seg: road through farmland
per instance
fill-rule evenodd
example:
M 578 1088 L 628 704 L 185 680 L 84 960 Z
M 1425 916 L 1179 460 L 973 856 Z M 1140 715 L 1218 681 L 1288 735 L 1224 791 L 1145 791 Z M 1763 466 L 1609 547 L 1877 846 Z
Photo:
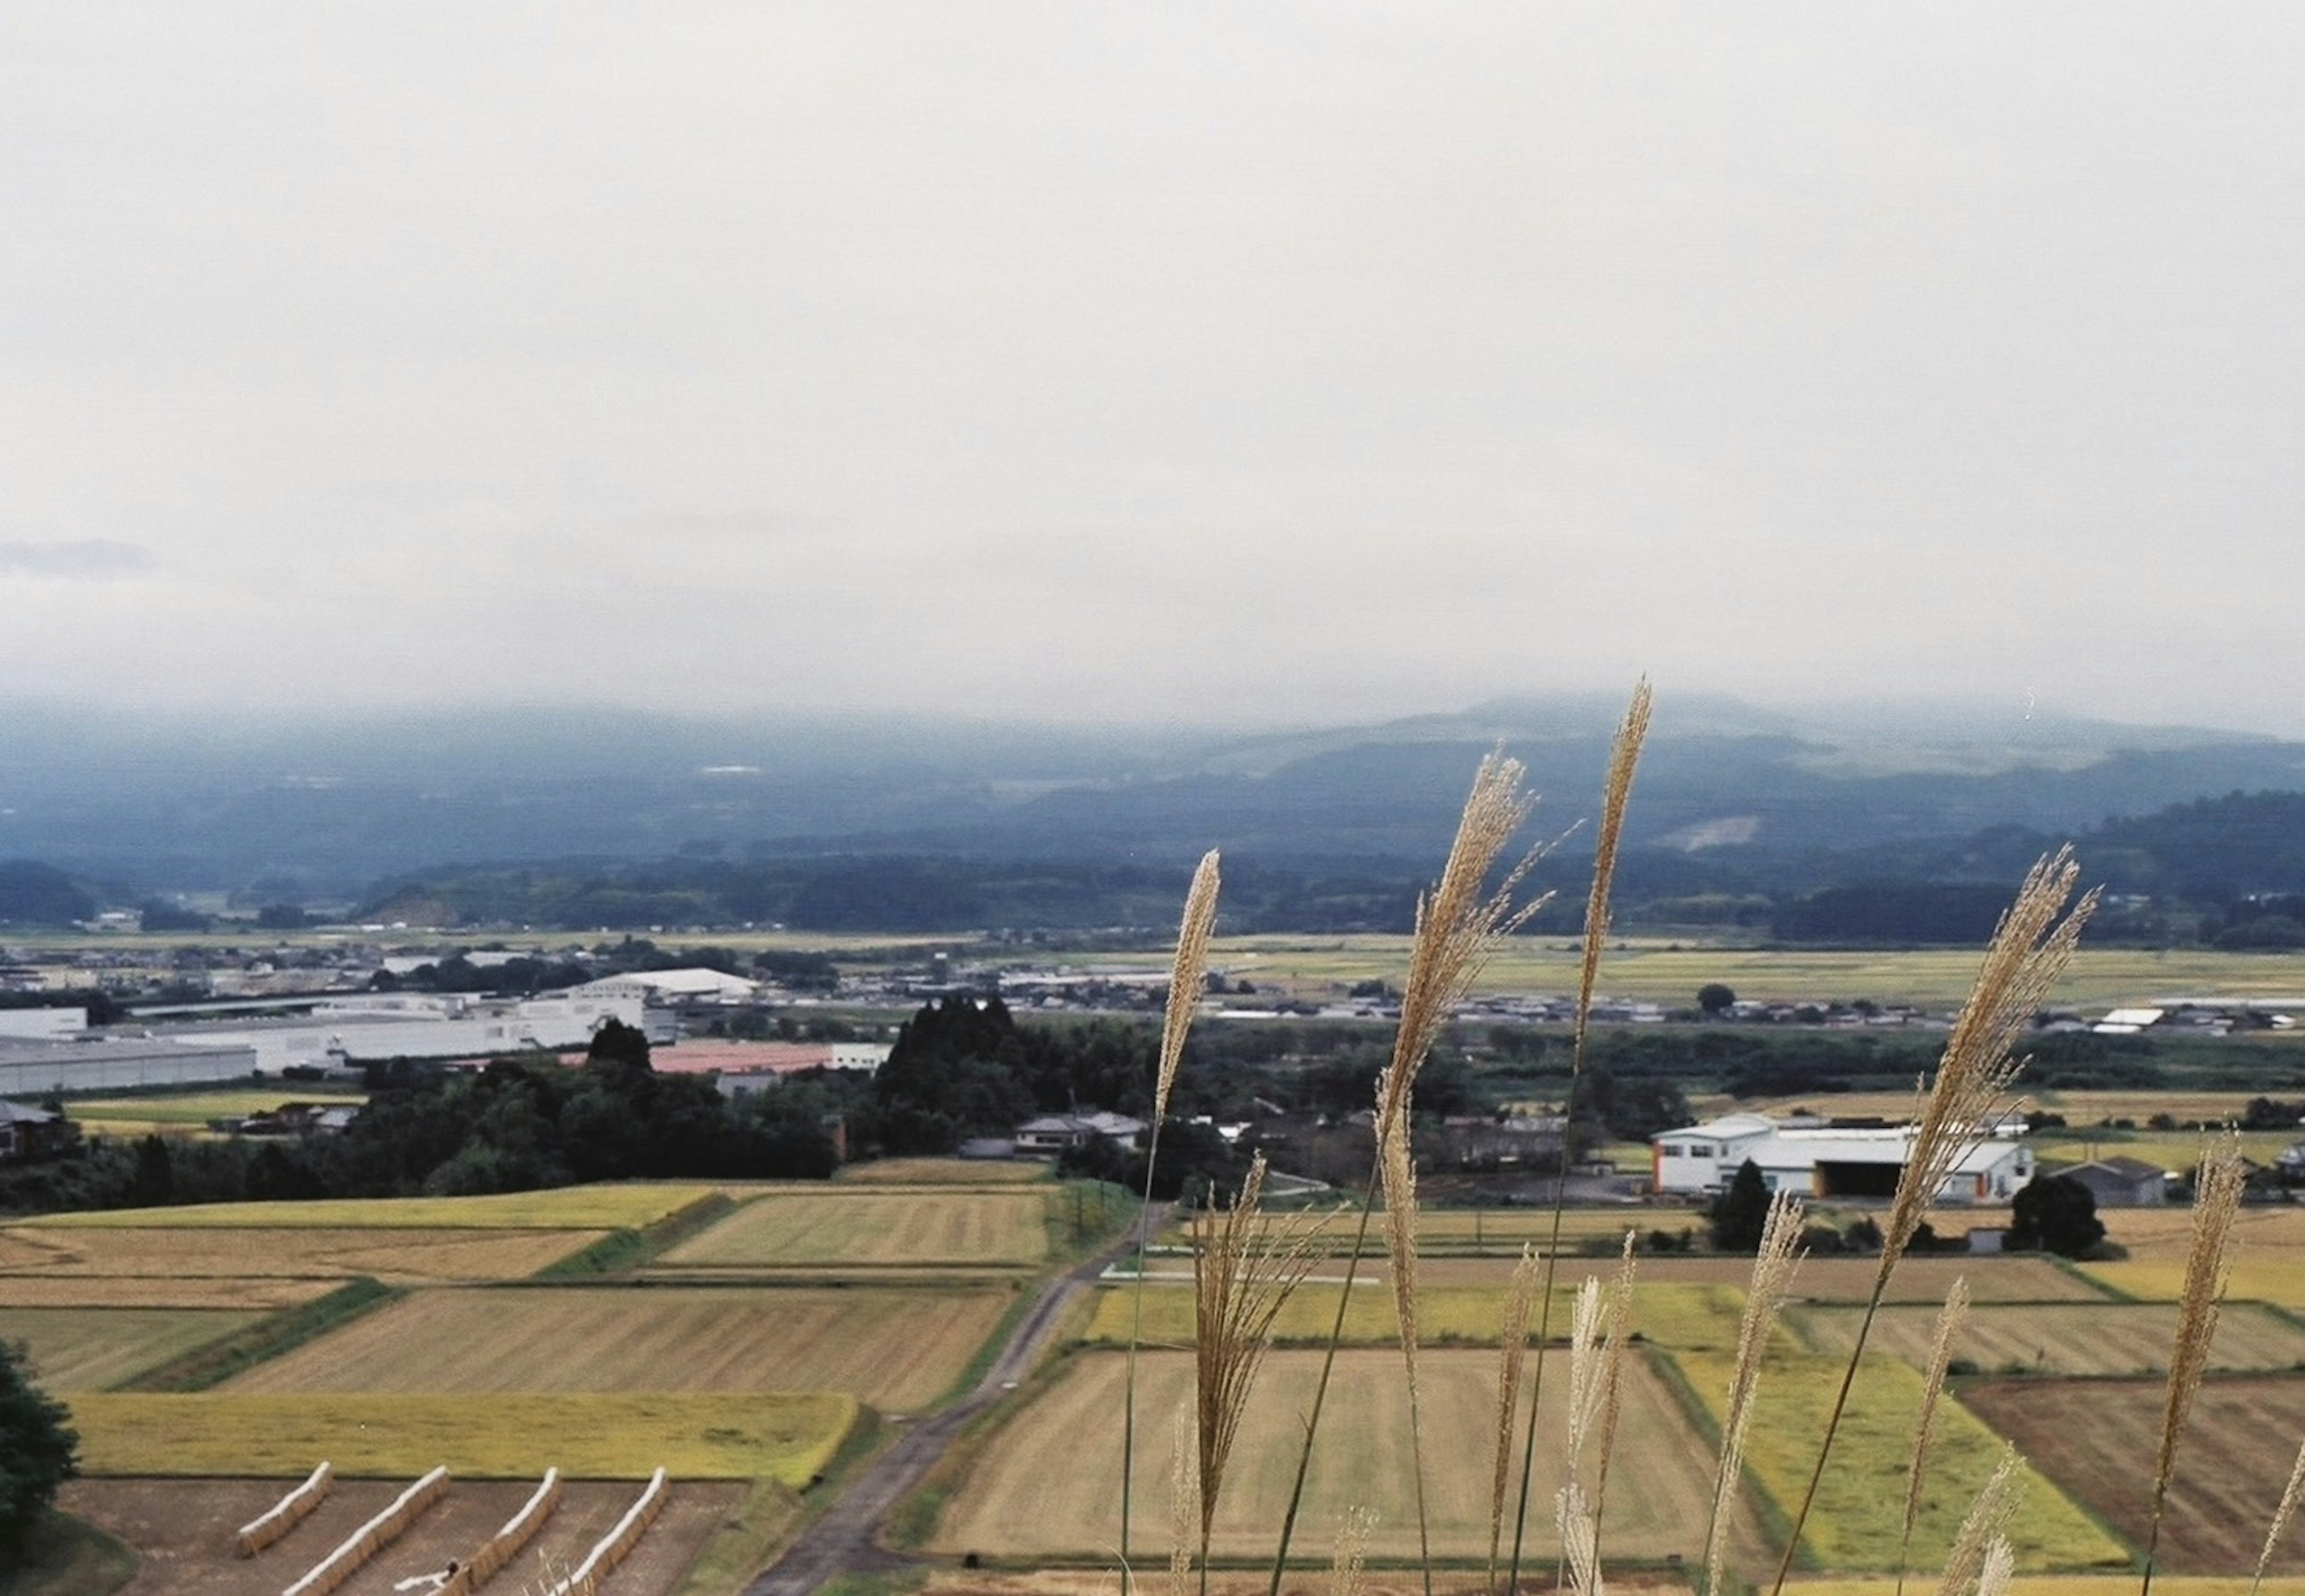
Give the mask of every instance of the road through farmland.
M 1128 1237 L 1076 1268 L 1052 1279 L 1042 1290 L 977 1386 L 952 1405 L 912 1425 L 899 1440 L 867 1466 L 825 1513 L 805 1527 L 782 1558 L 744 1590 L 744 1596 L 807 1596 L 836 1574 L 897 1565 L 907 1560 L 880 1549 L 875 1540 L 885 1515 L 927 1473 L 969 1420 L 1025 1377 L 1068 1303 L 1094 1282 L 1107 1266 L 1134 1247 L 1134 1227 Z M 1149 1212 L 1141 1221 L 1157 1229 L 1161 1216 Z

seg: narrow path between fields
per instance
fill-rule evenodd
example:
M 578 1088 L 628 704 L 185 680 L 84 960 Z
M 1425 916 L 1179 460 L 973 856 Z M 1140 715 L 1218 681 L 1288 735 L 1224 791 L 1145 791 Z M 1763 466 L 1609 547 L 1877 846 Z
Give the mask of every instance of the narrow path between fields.
M 1123 1240 L 1048 1283 L 976 1387 L 952 1405 L 911 1424 L 900 1439 L 863 1470 L 826 1512 L 806 1526 L 783 1556 L 742 1592 L 744 1596 L 807 1596 L 836 1574 L 911 1566 L 922 1560 L 884 1550 L 875 1541 L 883 1521 L 896 1503 L 920 1481 L 969 1420 L 1022 1380 L 1040 1353 L 1065 1306 L 1135 1245 L 1135 1229 Z M 1162 1217 L 1157 1208 L 1148 1210 L 1143 1221 L 1157 1230 Z

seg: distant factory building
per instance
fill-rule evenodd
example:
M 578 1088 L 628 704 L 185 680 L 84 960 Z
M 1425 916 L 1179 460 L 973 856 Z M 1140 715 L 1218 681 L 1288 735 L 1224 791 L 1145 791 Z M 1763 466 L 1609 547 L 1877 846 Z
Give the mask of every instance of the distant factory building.
M 1743 1163 L 1753 1161 L 1771 1191 L 1785 1190 L 1820 1199 L 1892 1197 L 1909 1157 L 1915 1127 L 1795 1127 L 1757 1114 L 1734 1114 L 1653 1138 L 1653 1190 L 1661 1194 L 1695 1196 L 1722 1192 Z M 2006 1201 L 2033 1176 L 2035 1160 L 2029 1145 L 2012 1136 L 1995 1133 L 1964 1150 L 1935 1198 L 1947 1203 Z

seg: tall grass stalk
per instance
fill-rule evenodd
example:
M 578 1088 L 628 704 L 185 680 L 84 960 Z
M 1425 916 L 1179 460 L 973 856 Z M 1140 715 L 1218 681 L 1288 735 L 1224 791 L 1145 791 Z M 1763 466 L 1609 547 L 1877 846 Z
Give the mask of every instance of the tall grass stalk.
M 1627 712 L 1616 733 L 1603 788 L 1602 815 L 1586 915 L 1571 1058 L 1571 1073 L 1561 1111 L 1564 1126 L 1561 1170 L 1556 1181 L 1541 1300 L 1533 1382 L 1523 1457 L 1509 1586 L 1518 1588 L 1534 1470 L 1537 1411 L 1543 1386 L 1551 1306 L 1564 1207 L 1568 1142 L 1566 1127 L 1573 1116 L 1583 1069 L 1599 968 L 1611 919 L 1613 877 L 1635 774 L 1652 717 L 1652 691 L 1646 676 L 1637 683 Z
M 1986 1566 L 1989 1551 L 1996 1541 L 2003 1541 L 2020 1501 L 2021 1488 L 2017 1471 L 2021 1460 L 2013 1447 L 2005 1445 L 2000 1458 L 1956 1534 L 1937 1587 L 1937 1596 L 1966 1596 Z
M 1800 1259 L 1799 1245 L 1804 1215 L 1803 1204 L 1789 1192 L 1779 1191 L 1771 1198 L 1748 1284 L 1722 1432 L 1714 1491 L 1705 1542 L 1705 1596 L 1720 1596 L 1731 1507 L 1741 1479 L 1743 1458 L 1767 1344 Z
M 1144 1202 L 1138 1213 L 1131 1328 L 1126 1360 L 1120 1524 L 1120 1558 L 1123 1596 L 1128 1596 L 1133 1584 L 1131 1537 L 1137 1360 L 1140 1340 L 1153 1177 L 1157 1166 L 1161 1132 L 1191 1024 L 1202 995 L 1221 883 L 1219 853 L 1212 849 L 1202 857 L 1192 879 L 1182 916 L 1167 995 L 1147 1150 Z
M 2305 1442 L 2301 1444 L 2291 1475 L 2275 1512 L 2250 1588 L 2249 1596 L 2257 1596 L 2279 1542 L 2305 1494 Z
M 2165 1391 L 2164 1418 L 2156 1465 L 2152 1515 L 2145 1554 L 2141 1596 L 2149 1596 L 2167 1497 L 2184 1424 L 2205 1371 L 2227 1280 L 2232 1228 L 2246 1179 L 2236 1137 L 2229 1134 L 2203 1148 L 2197 1177 L 2192 1237 Z
M 1419 900 L 1410 964 L 1391 1057 L 1377 1082 L 1376 1147 L 1313 1399 L 1272 1570 L 1269 1596 L 1279 1595 L 1352 1290 L 1385 1173 L 1385 1150 L 1391 1127 L 1399 1126 L 1399 1143 L 1406 1148 L 1415 1077 L 1454 1006 L 1467 994 L 1500 939 L 1519 928 L 1545 901 L 1542 897 L 1517 907 L 1512 899 L 1538 855 L 1533 851 L 1507 870 L 1501 885 L 1491 892 L 1484 884 L 1514 835 L 1525 824 L 1535 800 L 1522 792 L 1523 768 L 1518 762 L 1494 752 L 1483 760 L 1474 779 L 1448 859 L 1435 887 Z
M 1932 1447 L 1938 1404 L 1949 1371 L 1953 1346 L 1966 1322 L 1970 1299 L 1965 1278 L 1956 1278 L 1938 1317 L 1912 1446 L 1913 1455 L 1908 1478 L 1903 1522 L 1899 1551 L 1896 1596 L 1902 1596 L 1909 1559 L 1910 1546 L 1917 1525 L 1928 1457 Z
M 1368 1542 L 1379 1516 L 1375 1509 L 1364 1506 L 1356 1506 L 1348 1509 L 1340 1521 L 1331 1558 L 1331 1596 L 1359 1596 L 1363 1582 Z
M 1632 1300 L 1636 1264 L 1636 1231 L 1627 1228 L 1618 1273 L 1610 1287 L 1603 1312 L 1604 1342 L 1594 1509 L 1598 1557 L 1600 1530 L 1605 1520 L 1606 1492 L 1616 1434 L 1621 1413 L 1625 1350 L 1630 1336 Z
M 1194 1494 L 1198 1510 L 1200 1588 L 1206 1596 L 1209 1548 L 1224 1473 L 1278 1315 L 1314 1263 L 1317 1226 L 1300 1214 L 1285 1224 L 1268 1224 L 1260 1204 L 1268 1166 L 1259 1153 L 1229 1207 L 1203 1209 L 1194 1227 L 1196 1475 Z
M 1486 1588 L 1494 1589 L 1501 1543 L 1505 1500 L 1511 1476 L 1512 1440 L 1517 1431 L 1518 1403 L 1527 1344 L 1528 1318 L 1538 1278 L 1538 1262 L 1532 1244 L 1525 1244 L 1511 1278 L 1501 1328 L 1499 1381 L 1492 1477 Z
M 2066 911 L 2080 875 L 2070 847 L 2036 862 L 1997 927 L 1923 1100 L 1883 1235 L 1882 1250 L 1872 1286 L 1819 1447 L 1816 1463 L 1791 1522 L 1772 1588 L 1772 1596 L 1781 1595 L 1817 1491 L 1864 1353 L 1892 1275 L 1947 1178 L 1978 1141 L 2022 1064 L 2012 1051 L 2066 966 L 2098 898 L 2094 889 Z

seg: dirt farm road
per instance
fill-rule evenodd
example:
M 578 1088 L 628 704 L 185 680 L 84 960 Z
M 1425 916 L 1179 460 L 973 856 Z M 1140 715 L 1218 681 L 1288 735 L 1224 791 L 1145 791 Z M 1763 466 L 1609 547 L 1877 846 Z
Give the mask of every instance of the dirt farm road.
M 806 1526 L 783 1557 L 744 1590 L 743 1596 L 809 1596 L 834 1575 L 908 1566 L 915 1560 L 880 1549 L 875 1538 L 887 1514 L 926 1473 L 968 1421 L 1023 1378 L 1042 1349 L 1065 1306 L 1135 1245 L 1133 1229 L 1128 1237 L 1073 1269 L 1053 1278 L 1042 1290 L 978 1385 L 954 1405 L 912 1424 L 899 1439 L 864 1470 L 823 1515 Z M 1144 1222 L 1157 1229 L 1161 1217 L 1149 1213 Z

